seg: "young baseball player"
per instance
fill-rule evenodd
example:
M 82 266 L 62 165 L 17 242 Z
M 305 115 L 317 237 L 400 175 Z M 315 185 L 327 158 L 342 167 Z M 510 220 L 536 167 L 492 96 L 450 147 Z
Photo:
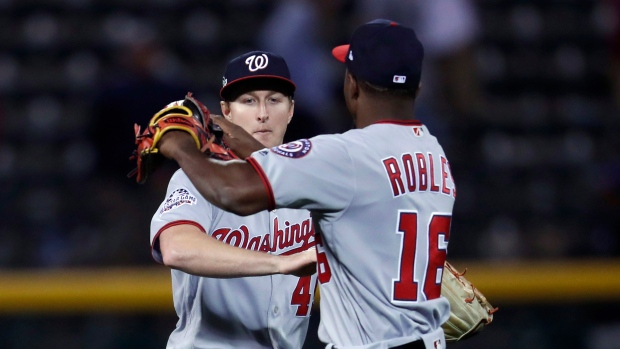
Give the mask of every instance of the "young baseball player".
M 167 348 L 247 348 L 252 349 L 273 348 L 298 349 L 302 347 L 307 331 L 316 282 L 314 240 L 314 228 L 308 210 L 276 209 L 242 217 L 222 210 L 209 203 L 189 180 L 183 170 L 179 170 L 171 178 L 165 199 L 153 217 L 151 225 L 152 254 L 155 260 L 172 268 L 172 280 L 174 304 L 179 320 L 168 341 Z M 250 52 L 234 59 L 227 65 L 224 78 L 227 83 L 221 90 L 221 109 L 225 118 L 240 126 L 253 136 L 252 140 L 258 148 L 279 146 L 294 112 L 293 93 L 296 87 L 290 79 L 288 68 L 283 58 L 268 52 Z M 273 273 L 290 274 L 303 274 L 297 267 L 308 264 L 311 276 L 279 275 Z
M 321 320 L 318 337 L 330 348 L 378 349 L 383 348 L 414 348 L 445 349 L 445 337 L 441 326 L 449 317 L 449 301 L 440 295 L 443 268 L 450 236 L 451 217 L 456 191 L 448 160 L 437 140 L 422 123 L 414 119 L 414 101 L 418 91 L 424 50 L 412 29 L 387 20 L 375 20 L 356 28 L 348 45 L 336 47 L 332 54 L 345 64 L 344 98 L 357 128 L 342 134 L 323 135 L 257 151 L 246 159 L 223 164 L 206 159 L 186 132 L 169 132 L 162 138 L 159 149 L 164 155 L 177 161 L 202 195 L 216 206 L 243 216 L 277 208 L 302 208 L 311 210 L 316 227 L 317 264 L 321 293 Z M 230 127 L 224 122 L 219 123 L 224 128 Z

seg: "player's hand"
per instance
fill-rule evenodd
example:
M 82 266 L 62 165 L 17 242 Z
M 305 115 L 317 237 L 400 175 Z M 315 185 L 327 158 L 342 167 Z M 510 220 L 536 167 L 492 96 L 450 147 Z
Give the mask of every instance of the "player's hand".
M 211 114 L 212 119 L 213 117 L 213 122 L 221 128 L 224 133 L 225 136 L 231 134 L 229 133 L 233 133 L 235 129 L 241 129 L 241 127 L 231 122 L 224 117 L 224 116 L 216 114 Z
M 313 247 L 300 253 L 284 256 L 278 256 L 280 259 L 280 273 L 294 275 L 300 277 L 313 275 L 316 271 L 316 264 L 317 260 L 316 249 L 317 248 Z
M 223 132 L 223 139 L 226 143 L 239 158 L 244 159 L 251 155 L 255 151 L 265 148 L 265 146 L 248 133 L 241 127 L 231 122 L 221 115 L 217 115 L 211 114 L 211 118 L 215 124 L 221 128 Z
M 171 159 L 175 159 L 183 153 L 187 153 L 199 151 L 196 147 L 195 141 L 192 138 L 187 132 L 181 132 L 174 130 L 164 134 L 160 140 L 159 145 L 159 152 L 164 156 Z

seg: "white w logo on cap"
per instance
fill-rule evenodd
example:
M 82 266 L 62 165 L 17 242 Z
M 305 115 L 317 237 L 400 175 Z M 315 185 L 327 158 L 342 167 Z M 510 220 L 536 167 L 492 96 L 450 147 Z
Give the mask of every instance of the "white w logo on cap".
M 268 57 L 266 54 L 262 54 L 258 56 L 254 55 L 250 56 L 246 59 L 245 64 L 249 66 L 248 67 L 249 71 L 253 72 L 258 70 L 266 68 L 268 65 Z

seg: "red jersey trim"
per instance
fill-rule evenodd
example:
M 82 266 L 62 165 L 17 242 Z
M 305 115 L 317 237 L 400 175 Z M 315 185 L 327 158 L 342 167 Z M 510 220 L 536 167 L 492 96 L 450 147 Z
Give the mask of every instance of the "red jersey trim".
M 290 255 L 305 251 L 315 246 L 317 242 L 313 241 L 309 243 L 308 243 L 293 249 L 287 251 L 280 254 L 281 255 Z
M 186 220 L 179 220 L 172 222 L 168 223 L 158 230 L 155 236 L 151 245 L 151 257 L 158 263 L 163 264 L 156 260 L 153 256 L 153 250 L 156 249 L 161 255 L 161 251 L 159 247 L 159 237 L 162 232 L 167 229 L 174 226 L 181 225 L 191 225 L 195 226 L 199 229 L 204 233 L 206 233 L 205 229 L 198 223 L 194 221 Z
M 380 120 L 372 124 L 393 124 L 405 126 L 422 126 L 422 123 L 418 120 L 402 120 L 390 119 L 386 119 L 384 120 Z
M 272 210 L 276 208 L 275 199 L 272 188 L 268 179 L 259 163 L 252 157 L 249 157 L 245 160 L 250 163 L 260 177 L 264 185 L 267 192 L 268 198 L 268 210 Z

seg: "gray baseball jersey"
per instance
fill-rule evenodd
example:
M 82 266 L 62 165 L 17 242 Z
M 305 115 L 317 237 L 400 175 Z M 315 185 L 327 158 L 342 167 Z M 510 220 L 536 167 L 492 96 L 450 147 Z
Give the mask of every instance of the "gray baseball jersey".
M 172 281 L 174 304 L 179 320 L 169 339 L 167 348 L 181 349 L 198 348 L 247 348 L 254 349 L 273 348 L 298 349 L 302 347 L 307 331 L 316 282 L 316 275 L 301 278 L 289 275 L 279 275 L 225 279 L 200 277 L 172 269 Z M 172 176 L 165 199 L 153 217 L 151 225 L 151 238 L 152 254 L 155 260 L 162 263 L 162 257 L 157 236 L 167 227 L 180 224 L 190 224 L 223 242 L 243 248 L 277 254 L 287 254 L 302 251 L 314 245 L 314 231 L 310 213 L 305 210 L 280 209 L 244 217 L 223 211 L 212 205 L 200 196 L 183 171 L 179 170 Z
M 449 301 L 441 295 L 441 278 L 447 253 L 452 210 L 456 192 L 448 161 L 442 148 L 426 127 L 416 121 L 383 121 L 361 129 L 355 129 L 339 135 L 323 135 L 255 152 L 248 160 L 262 177 L 269 193 L 272 207 L 304 208 L 312 211 L 315 223 L 321 302 L 321 322 L 318 336 L 323 342 L 336 344 L 340 348 L 386 348 L 422 339 L 429 348 L 445 348 L 445 339 L 440 325 L 449 318 Z

